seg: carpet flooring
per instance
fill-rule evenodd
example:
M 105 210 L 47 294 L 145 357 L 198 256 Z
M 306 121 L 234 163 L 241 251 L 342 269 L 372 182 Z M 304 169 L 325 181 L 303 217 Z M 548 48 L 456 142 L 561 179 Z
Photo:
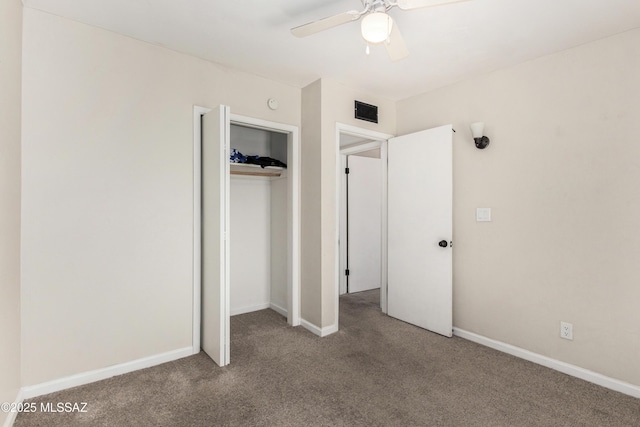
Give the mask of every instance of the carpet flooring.
M 203 353 L 158 366 L 29 400 L 37 406 L 62 402 L 87 402 L 86 413 L 23 413 L 18 415 L 15 426 L 335 426 L 640 426 L 640 400 L 589 383 L 456 337 L 445 338 L 383 315 L 379 309 L 379 292 L 369 291 L 340 297 L 340 331 L 328 337 L 319 338 L 300 327 L 292 329 L 278 313 L 267 310 L 236 316 L 231 321 L 231 365 L 220 369 Z

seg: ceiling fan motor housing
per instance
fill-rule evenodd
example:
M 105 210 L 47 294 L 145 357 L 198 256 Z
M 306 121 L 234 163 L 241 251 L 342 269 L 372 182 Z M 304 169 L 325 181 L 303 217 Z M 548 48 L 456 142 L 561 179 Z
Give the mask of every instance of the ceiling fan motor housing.
M 365 3 L 365 8 L 370 10 L 372 12 L 385 12 L 389 10 L 392 6 L 389 1 L 385 0 L 371 0 Z

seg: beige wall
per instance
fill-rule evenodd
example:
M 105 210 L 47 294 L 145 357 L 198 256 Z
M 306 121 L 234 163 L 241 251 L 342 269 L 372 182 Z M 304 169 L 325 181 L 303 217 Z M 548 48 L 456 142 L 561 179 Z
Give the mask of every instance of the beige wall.
M 301 147 L 301 244 L 301 318 L 318 327 L 322 327 L 322 263 L 320 262 L 322 250 L 322 221 L 321 214 L 322 208 L 321 191 L 322 167 L 320 160 L 322 144 L 321 133 L 322 108 L 321 87 L 323 81 L 319 80 L 302 89 L 301 104 L 302 112 Z
M 640 30 L 635 30 L 398 102 L 398 134 L 451 123 L 457 131 L 454 138 L 454 326 L 637 385 L 640 381 L 640 311 L 637 306 L 640 299 L 640 235 L 637 231 L 640 214 L 640 145 L 637 140 L 640 133 Z M 483 151 L 475 149 L 468 126 L 471 121 L 484 121 L 492 144 Z M 492 207 L 493 223 L 475 223 L 476 207 Z M 574 341 L 559 339 L 559 321 L 574 323 Z
M 321 79 L 303 89 L 302 180 L 302 318 L 322 328 L 335 326 L 336 271 L 337 249 L 336 243 L 338 226 L 336 212 L 337 185 L 336 180 L 337 155 L 336 122 L 390 134 L 395 133 L 396 121 L 396 107 L 393 101 L 350 88 L 330 79 Z M 354 119 L 354 100 L 379 106 L 379 124 Z M 317 306 L 317 301 L 321 301 L 321 306 Z
M 228 104 L 234 113 L 300 126 L 300 90 L 106 31 L 26 8 L 24 13 L 23 178 L 23 367 L 23 382 L 25 386 L 191 346 L 192 328 L 192 182 L 192 107 Z M 268 109 L 266 103 L 269 97 L 279 99 L 280 107 L 276 112 Z
M 0 0 L 0 293 L 0 402 L 15 402 L 20 386 L 20 199 L 21 177 L 21 55 L 22 33 L 22 3 L 18 0 Z M 0 426 L 8 415 L 0 410 Z

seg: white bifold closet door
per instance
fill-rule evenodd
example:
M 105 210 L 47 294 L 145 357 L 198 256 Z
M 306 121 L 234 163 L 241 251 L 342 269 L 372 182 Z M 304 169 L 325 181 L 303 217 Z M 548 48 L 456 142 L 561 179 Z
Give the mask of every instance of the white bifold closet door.
M 452 337 L 452 126 L 448 125 L 390 139 L 388 143 L 388 315 L 446 336 Z
M 202 295 L 201 348 L 220 366 L 226 366 L 230 361 L 230 312 L 229 301 L 230 283 L 229 252 L 229 198 L 230 188 L 229 169 L 230 109 L 226 106 L 219 106 L 202 116 Z

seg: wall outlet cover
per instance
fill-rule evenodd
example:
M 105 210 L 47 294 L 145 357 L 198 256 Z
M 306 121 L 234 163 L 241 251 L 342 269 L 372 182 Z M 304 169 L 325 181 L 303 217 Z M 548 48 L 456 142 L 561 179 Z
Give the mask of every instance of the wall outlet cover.
M 564 339 L 571 340 L 573 340 L 573 330 L 572 332 L 573 325 L 570 323 L 561 321 L 560 324 L 560 337 Z

